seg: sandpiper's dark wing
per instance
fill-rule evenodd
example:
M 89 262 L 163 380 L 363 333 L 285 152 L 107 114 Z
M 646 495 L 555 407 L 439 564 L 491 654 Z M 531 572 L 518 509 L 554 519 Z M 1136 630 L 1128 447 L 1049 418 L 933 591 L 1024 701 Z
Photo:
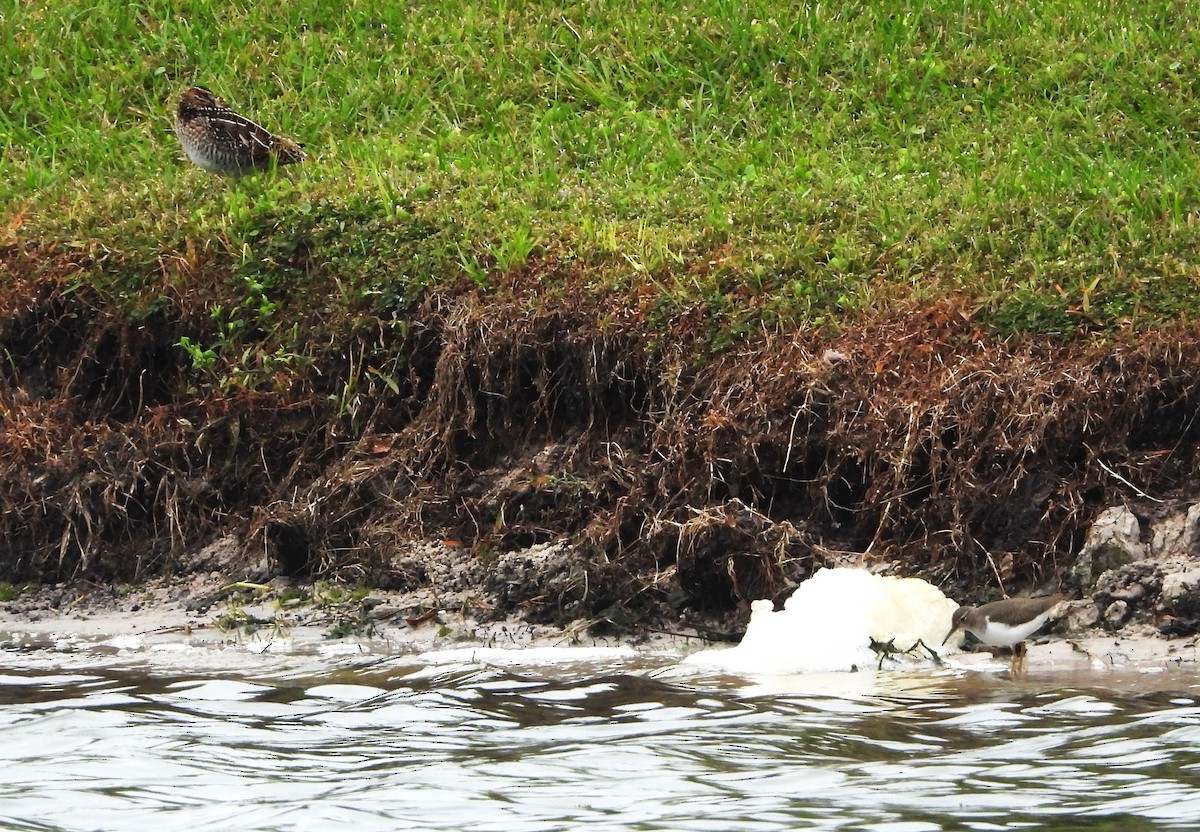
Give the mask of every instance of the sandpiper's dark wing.
M 1011 626 L 1017 626 L 1034 619 L 1053 608 L 1065 599 L 1063 595 L 1051 595 L 1031 598 L 1016 598 L 987 604 L 980 608 L 990 619 Z

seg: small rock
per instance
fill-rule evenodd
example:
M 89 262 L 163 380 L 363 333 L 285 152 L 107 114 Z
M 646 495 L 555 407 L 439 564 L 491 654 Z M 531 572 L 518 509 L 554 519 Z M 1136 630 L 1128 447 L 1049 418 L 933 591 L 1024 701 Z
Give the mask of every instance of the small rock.
M 1150 547 L 1150 554 L 1157 559 L 1161 560 L 1176 556 L 1184 556 L 1192 554 L 1200 541 L 1200 503 L 1192 506 L 1184 513 L 1175 514 L 1159 521 L 1153 526 Z
M 1089 601 L 1072 603 L 1068 609 L 1065 619 L 1065 627 L 1067 632 L 1076 633 L 1085 631 L 1098 625 L 1100 621 L 1100 609 L 1096 604 Z
M 1133 604 L 1137 604 L 1144 600 L 1149 592 L 1152 585 L 1145 583 L 1139 583 L 1131 586 L 1124 595 L 1124 599 Z
M 1094 598 L 1103 605 L 1116 600 L 1122 600 L 1136 605 L 1149 595 L 1155 595 L 1161 590 L 1163 578 L 1160 566 L 1155 561 L 1143 560 L 1105 571 L 1095 583 Z
M 1195 590 L 1200 587 L 1200 567 L 1188 571 L 1169 574 L 1164 576 L 1162 587 L 1162 596 L 1164 601 L 1172 601 Z
M 1190 618 L 1200 616 L 1200 568 L 1187 571 L 1165 575 L 1162 581 L 1161 601 L 1164 608 L 1173 615 Z
M 1144 558 L 1145 548 L 1140 539 L 1140 525 L 1136 517 L 1127 507 L 1117 506 L 1104 510 L 1093 523 L 1071 571 L 1074 582 L 1086 592 L 1093 586 L 1097 578 L 1105 572 Z
M 1111 603 L 1104 611 L 1104 620 L 1106 625 L 1113 629 L 1118 629 L 1123 626 L 1129 617 L 1129 606 L 1124 600 L 1119 600 Z
M 1096 583 L 1096 598 L 1108 601 L 1122 600 L 1133 606 L 1138 605 L 1139 601 L 1145 598 L 1147 590 L 1145 584 L 1138 581 L 1135 576 L 1132 581 L 1116 583 L 1126 576 L 1122 572 L 1130 567 L 1123 567 L 1105 572 Z M 1106 579 L 1111 579 L 1113 585 L 1105 586 Z

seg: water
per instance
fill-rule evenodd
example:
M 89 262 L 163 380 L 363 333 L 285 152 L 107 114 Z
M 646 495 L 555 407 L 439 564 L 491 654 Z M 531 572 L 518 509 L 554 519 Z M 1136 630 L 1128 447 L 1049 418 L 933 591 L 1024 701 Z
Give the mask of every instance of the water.
M 681 671 L 673 657 L 580 653 L 584 661 L 498 664 L 461 657 L 345 657 L 282 662 L 256 656 L 232 660 L 215 650 L 174 661 L 6 650 L 0 661 L 0 827 L 33 830 L 286 830 L 352 828 L 356 830 L 876 830 L 884 832 L 1045 828 L 1080 830 L 1194 829 L 1200 821 L 1200 692 L 1191 673 L 1050 675 L 1034 673 L 1015 683 L 1002 675 L 941 670 L 820 675 L 751 681 Z

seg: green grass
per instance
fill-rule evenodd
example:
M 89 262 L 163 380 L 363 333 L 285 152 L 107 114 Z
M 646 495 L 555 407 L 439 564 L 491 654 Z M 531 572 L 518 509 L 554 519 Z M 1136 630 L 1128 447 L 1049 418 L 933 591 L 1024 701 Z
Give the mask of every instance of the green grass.
M 661 317 L 703 303 L 719 344 L 760 329 L 828 322 L 900 301 L 955 295 L 997 332 L 1071 332 L 1149 327 L 1193 315 L 1200 285 L 1200 11 L 1180 0 L 1091 4 L 1063 1 L 797 3 L 731 2 L 327 3 L 314 0 L 233 5 L 204 2 L 4 2 L 0 7 L 0 225 L 9 241 L 60 242 L 103 254 L 90 276 L 117 300 L 144 303 L 164 285 L 191 279 L 187 263 L 217 264 L 236 281 L 255 281 L 243 307 L 213 310 L 223 333 L 268 318 L 283 332 L 292 324 L 288 307 L 271 307 L 281 297 L 308 297 L 334 308 L 402 309 L 433 287 L 464 279 L 496 292 L 512 270 L 550 260 L 606 291 L 652 292 Z M 305 143 L 313 159 L 287 172 L 230 183 L 186 166 L 170 130 L 170 109 L 181 88 L 200 82 L 273 129 Z

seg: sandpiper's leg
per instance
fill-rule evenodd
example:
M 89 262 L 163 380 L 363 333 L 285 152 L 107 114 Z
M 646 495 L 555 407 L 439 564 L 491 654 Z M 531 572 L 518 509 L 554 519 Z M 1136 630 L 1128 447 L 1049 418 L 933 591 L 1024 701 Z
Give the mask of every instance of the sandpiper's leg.
M 1024 672 L 1024 662 L 1026 651 L 1026 646 L 1024 642 L 1020 642 L 1013 646 L 1013 656 L 1011 670 L 1013 677 Z

